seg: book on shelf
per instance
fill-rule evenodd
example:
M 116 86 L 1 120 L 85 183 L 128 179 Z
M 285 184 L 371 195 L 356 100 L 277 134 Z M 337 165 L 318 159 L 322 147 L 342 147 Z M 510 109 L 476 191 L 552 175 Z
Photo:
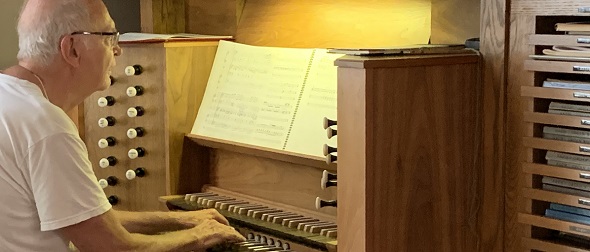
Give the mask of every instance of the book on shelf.
M 551 114 L 567 115 L 571 116 L 590 117 L 590 112 L 582 112 L 576 111 L 562 110 L 552 109 L 548 109 L 548 113 Z
M 590 209 L 587 209 L 573 206 L 565 205 L 557 203 L 552 202 L 551 204 L 550 202 L 550 209 L 552 209 L 558 211 L 570 213 L 585 216 L 590 217 Z
M 574 163 L 558 160 L 548 160 L 546 164 L 559 167 L 575 169 L 585 171 L 590 171 L 590 164 L 584 164 Z
M 544 126 L 543 129 L 543 133 L 557 135 L 570 136 L 575 137 L 586 138 L 590 138 L 590 130 L 577 129 L 560 127 L 550 126 Z
M 573 154 L 561 152 L 551 151 L 547 151 L 546 156 L 546 160 L 554 160 L 573 163 L 581 164 L 590 165 L 590 156 L 581 155 L 577 154 Z
M 560 56 L 583 57 L 590 57 L 590 47 L 576 46 L 554 46 L 550 49 L 544 49 L 542 50 L 543 54 L 547 55 Z
M 323 144 L 335 146 L 337 136 L 329 140 L 323 127 L 324 117 L 336 120 L 337 69 L 333 61 L 344 55 L 328 53 L 327 49 L 313 49 L 251 46 L 222 40 L 219 44 L 201 106 L 191 132 L 193 134 L 274 149 L 321 157 L 323 157 Z
M 543 184 L 548 184 L 563 187 L 586 191 L 590 194 L 590 183 L 576 181 L 572 180 L 564 179 L 553 177 L 543 176 L 542 181 Z
M 544 139 L 556 140 L 561 141 L 572 142 L 579 143 L 590 144 L 590 138 L 584 138 L 576 136 L 570 136 L 554 134 L 544 133 L 543 136 Z
M 553 101 L 551 103 L 550 101 L 549 109 L 558 110 L 572 111 L 585 112 L 590 113 L 590 105 L 585 105 L 568 103 Z
M 158 42 L 181 41 L 201 41 L 214 40 L 229 39 L 233 39 L 233 36 L 212 35 L 194 34 L 187 33 L 167 34 L 141 33 L 129 32 L 120 35 L 119 40 L 120 43 L 131 43 L 129 42 L 138 43 L 151 43 Z
M 556 23 L 554 27 L 556 31 L 573 32 L 571 31 L 580 32 L 590 32 L 590 22 L 563 22 L 561 23 Z
M 556 234 L 556 238 L 578 247 L 582 248 L 586 248 L 590 247 L 590 237 L 585 236 L 561 231 Z
M 565 221 L 567 221 L 581 224 L 590 225 L 590 217 L 586 216 L 569 213 L 555 210 L 551 209 L 546 209 L 545 212 L 545 216 L 548 217 Z
M 543 190 L 548 191 L 570 195 L 578 196 L 583 197 L 590 198 L 590 192 L 567 187 L 565 187 L 549 184 L 543 184 L 542 187 Z
M 543 82 L 542 86 L 545 87 L 556 88 L 573 89 L 586 90 L 590 90 L 590 82 L 575 81 L 565 80 L 554 79 L 548 78 Z

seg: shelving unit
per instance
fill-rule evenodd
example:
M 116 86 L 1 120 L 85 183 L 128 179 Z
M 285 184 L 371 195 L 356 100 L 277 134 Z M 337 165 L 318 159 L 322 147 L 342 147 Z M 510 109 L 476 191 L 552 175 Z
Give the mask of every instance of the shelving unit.
M 527 56 L 534 54 L 541 55 L 543 50 L 555 45 L 574 46 L 589 46 L 590 36 L 562 35 L 554 31 L 554 24 L 561 22 L 588 21 L 588 13 L 573 11 L 590 5 L 589 1 L 560 1 L 561 5 L 541 3 L 539 7 L 539 1 L 517 1 L 511 6 L 516 18 L 510 30 L 524 28 L 514 35 L 517 42 L 527 42 L 524 46 L 516 47 L 511 53 L 512 64 L 522 64 L 511 71 L 513 78 L 508 77 L 512 85 L 518 85 L 521 97 L 512 108 L 520 107 L 520 115 L 512 115 L 511 118 L 517 118 L 512 126 L 520 136 L 520 150 L 510 158 L 509 164 L 517 167 L 520 180 L 518 187 L 518 210 L 517 219 L 522 228 L 520 244 L 524 251 L 590 251 L 590 226 L 574 222 L 566 221 L 546 216 L 546 210 L 554 203 L 590 210 L 590 197 L 575 196 L 571 193 L 551 191 L 543 186 L 543 177 L 555 178 L 587 183 L 590 188 L 590 178 L 587 171 L 547 164 L 546 155 L 548 151 L 554 151 L 579 155 L 590 156 L 590 144 L 543 138 L 543 127 L 550 126 L 590 131 L 590 117 L 554 114 L 548 113 L 550 103 L 556 101 L 590 106 L 590 91 L 570 89 L 543 87 L 543 82 L 548 78 L 572 80 L 590 80 L 590 62 L 582 62 L 532 59 Z M 521 76 L 515 76 L 520 70 Z M 587 238 L 589 242 L 580 242 Z

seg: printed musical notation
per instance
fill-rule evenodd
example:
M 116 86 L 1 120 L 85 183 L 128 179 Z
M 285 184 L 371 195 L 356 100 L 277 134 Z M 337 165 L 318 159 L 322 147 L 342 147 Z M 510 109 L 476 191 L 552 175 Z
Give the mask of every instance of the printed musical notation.
M 191 133 L 211 137 L 270 148 L 292 151 L 311 155 L 322 156 L 322 147 L 324 142 L 318 143 L 321 139 L 327 140 L 325 131 L 322 127 L 322 120 L 324 116 L 336 118 L 336 69 L 332 62 L 340 55 L 328 54 L 322 49 L 303 49 L 250 46 L 221 40 L 201 106 Z M 321 55 L 315 63 L 313 55 Z

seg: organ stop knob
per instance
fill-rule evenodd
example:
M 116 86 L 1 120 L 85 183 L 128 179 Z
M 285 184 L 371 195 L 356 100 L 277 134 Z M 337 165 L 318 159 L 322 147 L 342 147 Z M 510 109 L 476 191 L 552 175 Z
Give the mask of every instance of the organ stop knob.
M 113 106 L 115 103 L 115 98 L 111 96 L 106 96 L 104 97 L 100 97 L 97 102 L 98 106 L 100 107 Z
M 145 150 L 143 147 L 136 147 L 138 148 L 130 149 L 128 152 L 128 157 L 131 159 L 135 159 L 139 157 L 143 157 L 144 156 L 146 151 Z
M 138 65 L 135 65 L 131 66 L 127 66 L 125 69 L 125 73 L 127 76 L 140 75 L 143 71 L 143 70 L 142 66 Z
M 126 92 L 127 96 L 131 97 L 140 96 L 143 94 L 143 87 L 141 86 L 135 86 L 127 88 Z
M 116 145 L 116 139 L 114 137 L 110 136 L 106 138 L 104 138 L 99 140 L 98 143 L 99 148 L 105 148 Z
M 324 170 L 322 176 L 321 183 L 321 187 L 322 189 L 326 189 L 327 187 L 336 186 L 337 186 L 337 175 Z
M 127 134 L 128 138 L 133 139 L 137 137 L 142 137 L 145 133 L 145 132 L 144 128 L 140 127 L 136 127 L 138 128 L 132 128 L 127 131 Z
M 337 152 L 337 148 L 329 146 L 330 145 L 324 144 L 323 151 L 324 156 L 327 156 L 328 154 L 332 154 L 336 152 Z
M 111 126 L 114 126 L 116 121 L 114 117 L 110 116 L 106 116 L 108 117 L 98 119 L 98 123 L 99 127 L 103 128 Z
M 118 183 L 118 179 L 117 178 L 113 176 L 109 176 L 107 179 L 103 179 L 99 180 L 99 184 L 103 189 L 109 186 L 113 186 L 117 184 Z
M 337 207 L 337 201 L 335 200 L 323 200 L 318 197 L 316 199 L 315 205 L 316 209 L 319 209 L 325 207 Z
M 117 162 L 117 159 L 115 157 L 111 156 L 110 156 L 106 158 L 102 158 L 99 162 L 99 166 L 102 168 L 106 168 L 110 166 L 115 166 Z
M 127 110 L 127 115 L 132 118 L 134 117 L 141 116 L 143 115 L 145 110 L 140 106 L 135 106 L 137 107 L 132 107 Z
M 113 195 L 112 195 L 108 197 L 108 200 L 111 205 L 115 205 L 118 204 L 119 200 L 117 196 Z
M 137 177 L 144 177 L 146 173 L 145 169 L 141 167 L 134 170 L 128 170 L 126 173 L 126 177 L 128 180 L 132 180 L 136 178 Z
M 328 154 L 327 156 L 326 154 L 326 159 L 325 159 L 327 164 L 329 164 L 337 162 L 337 157 L 336 155 Z
M 326 129 L 332 126 L 333 126 L 337 125 L 337 121 L 328 119 L 329 118 L 325 117 L 324 118 L 323 126 L 325 130 Z
M 116 79 L 112 76 L 109 76 L 110 81 L 110 85 L 112 85 L 116 83 Z
M 330 139 L 335 136 L 337 135 L 337 130 L 330 127 L 326 129 L 327 131 L 327 135 L 328 139 Z

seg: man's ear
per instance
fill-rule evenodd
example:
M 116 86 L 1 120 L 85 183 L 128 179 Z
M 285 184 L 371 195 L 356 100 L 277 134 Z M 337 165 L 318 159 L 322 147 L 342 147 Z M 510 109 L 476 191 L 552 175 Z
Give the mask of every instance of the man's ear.
M 70 36 L 66 36 L 61 39 L 60 47 L 60 51 L 63 58 L 67 63 L 74 67 L 78 67 L 80 64 L 80 51 L 77 47 L 76 41 L 74 37 Z

